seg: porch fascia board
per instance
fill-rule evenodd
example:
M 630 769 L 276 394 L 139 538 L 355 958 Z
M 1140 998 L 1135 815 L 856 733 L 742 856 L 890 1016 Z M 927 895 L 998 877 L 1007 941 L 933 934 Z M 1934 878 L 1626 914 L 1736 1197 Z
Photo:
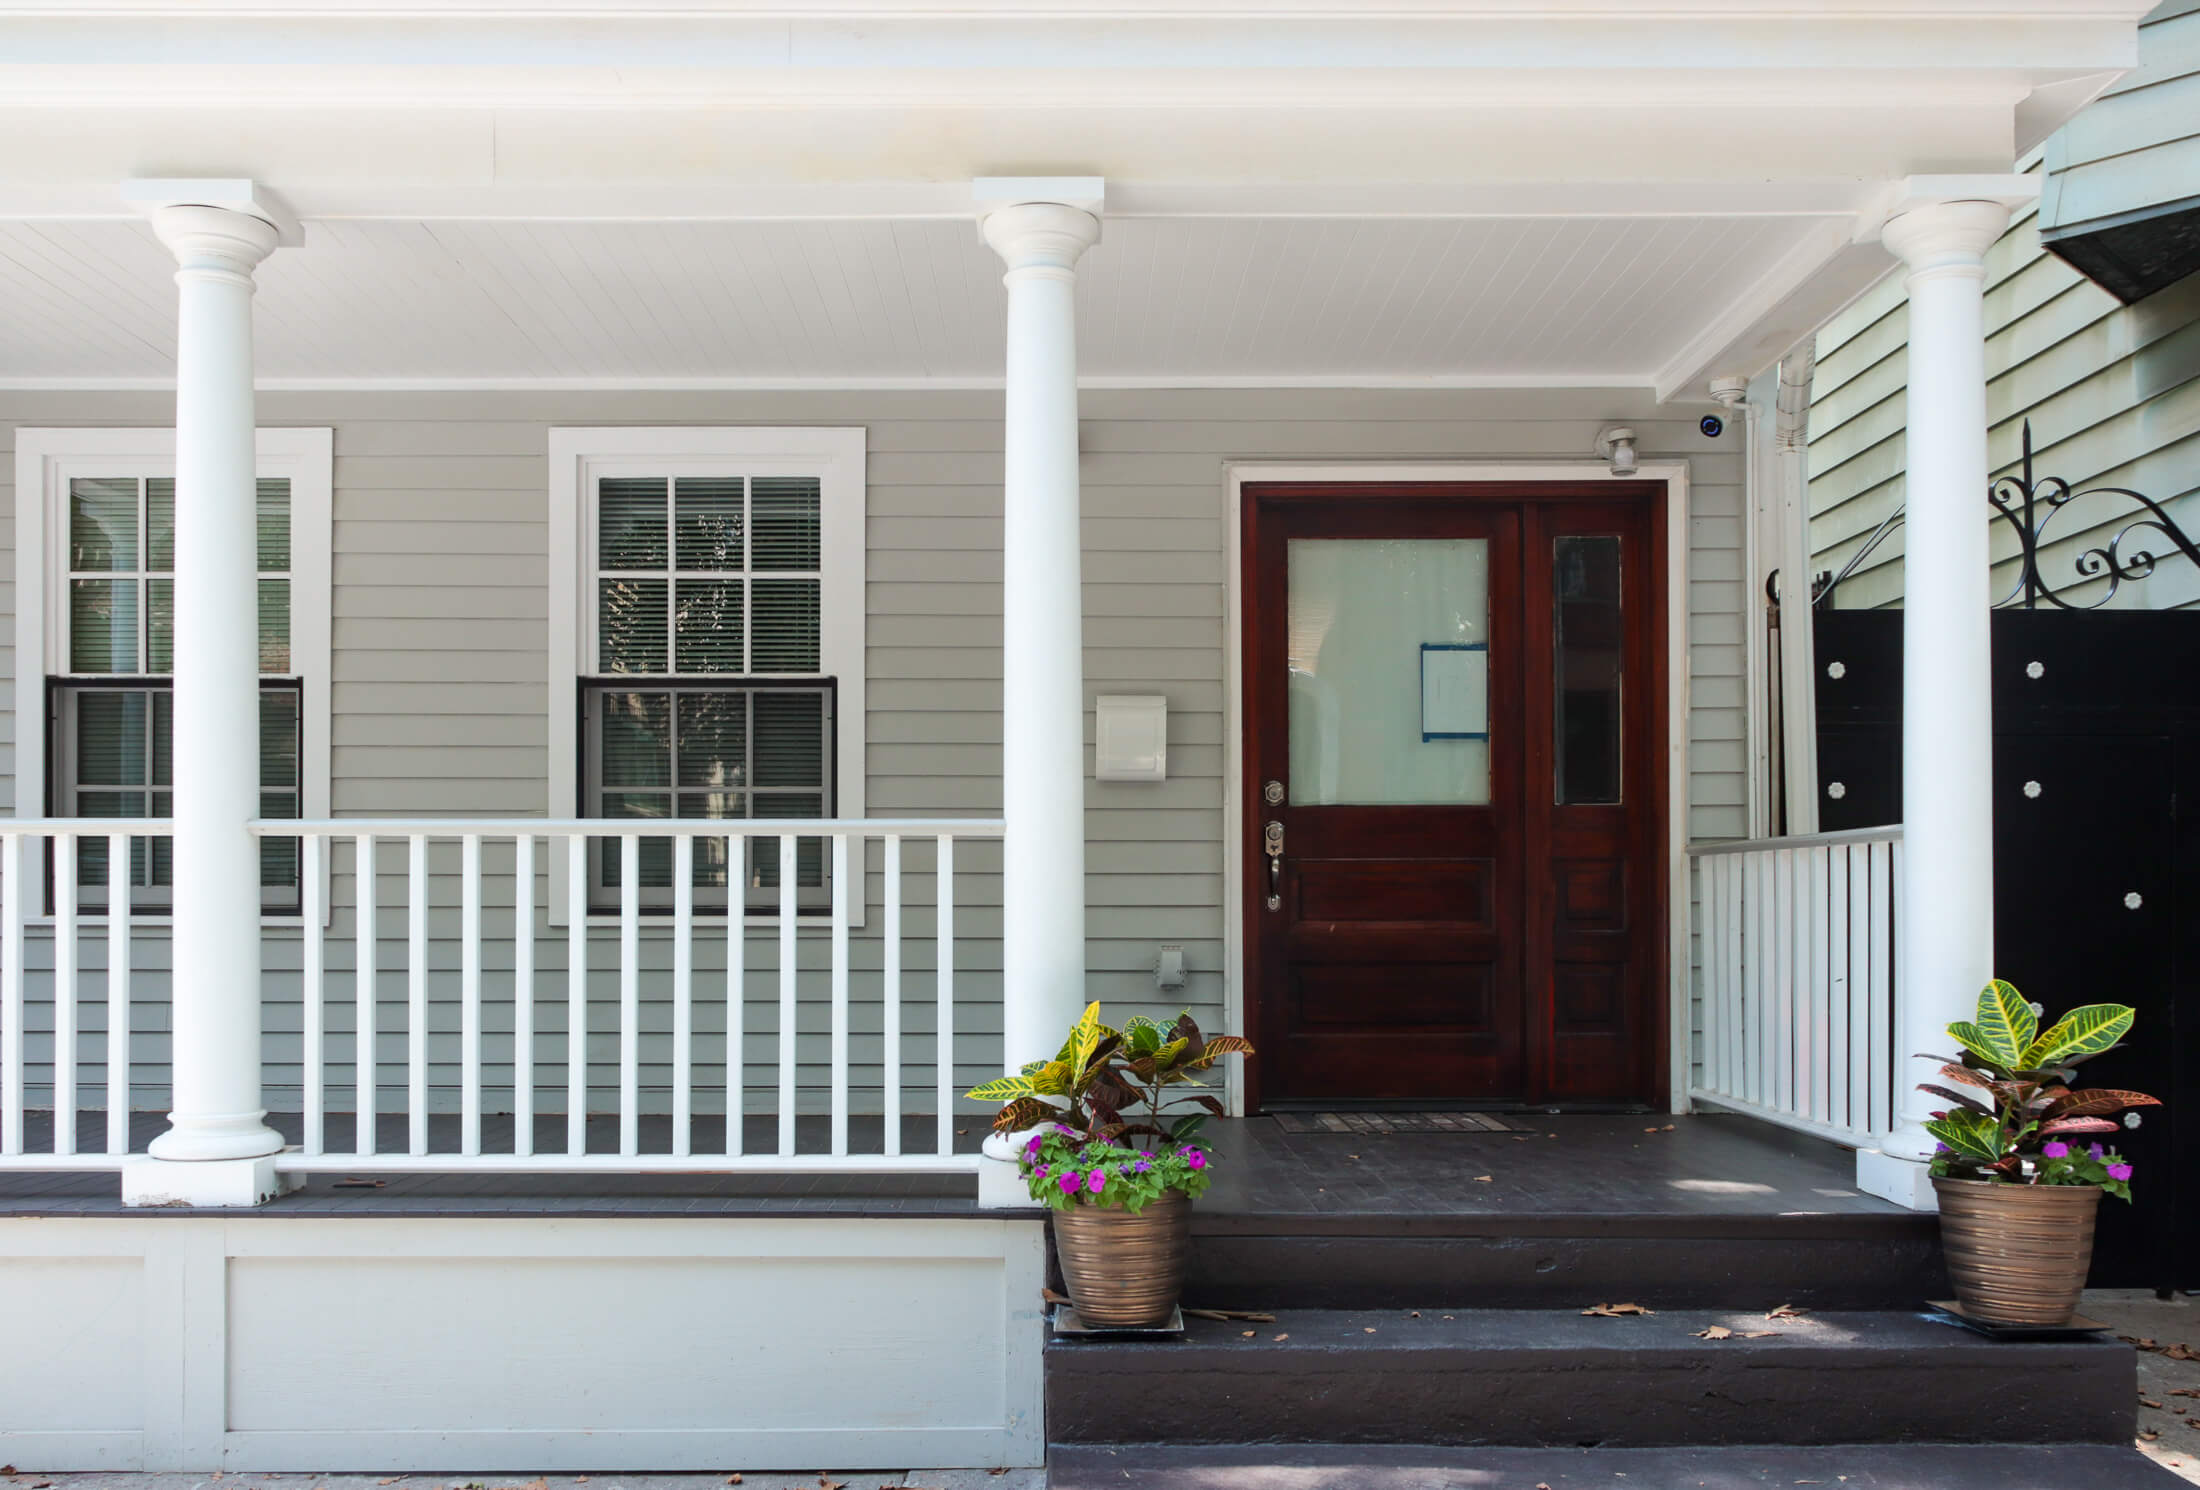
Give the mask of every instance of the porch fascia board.
M 1242 654 L 1244 643 L 1241 532 L 1243 486 L 1252 481 L 1394 482 L 1403 480 L 1477 482 L 1578 482 L 1611 479 L 1610 467 L 1603 461 L 1306 461 L 1229 461 L 1224 470 L 1223 826 L 1224 994 L 1225 1025 L 1242 1030 L 1246 1007 L 1242 872 L 1244 739 Z M 1690 907 L 1687 852 L 1689 708 L 1688 545 L 1690 463 L 1684 459 L 1641 461 L 1631 479 L 1666 482 L 1667 798 L 1666 886 L 1668 1089 L 1672 1112 L 1690 1111 Z M 1226 1070 L 1226 1106 L 1232 1115 L 1245 1116 L 1242 1062 Z

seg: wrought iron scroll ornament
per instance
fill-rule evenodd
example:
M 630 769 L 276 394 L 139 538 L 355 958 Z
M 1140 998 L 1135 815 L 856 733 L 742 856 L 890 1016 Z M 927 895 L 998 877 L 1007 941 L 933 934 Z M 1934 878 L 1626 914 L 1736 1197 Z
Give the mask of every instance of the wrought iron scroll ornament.
M 1987 495 L 1994 519 L 2007 524 L 2018 540 L 2019 575 L 2011 589 L 1994 602 L 1995 608 L 2037 609 L 2042 602 L 2067 611 L 2094 610 L 2109 604 L 2126 580 L 2141 580 L 2152 574 L 2163 556 L 2157 553 L 2158 540 L 2165 541 L 2200 570 L 2200 548 L 2157 501 L 2132 489 L 2105 486 L 2076 489 L 2065 478 L 2035 476 L 2031 428 L 2028 419 L 2023 426 L 2020 472 L 1994 480 Z M 2127 516 L 2107 542 L 2082 549 L 2072 562 L 2074 576 L 2061 586 L 2051 583 L 2041 569 L 2041 556 L 2056 518 L 2075 501 L 2090 497 L 2120 498 L 2138 506 L 2139 514 Z M 1837 573 L 1814 586 L 1813 605 L 1825 605 L 1839 587 L 1905 519 L 1901 507 L 1881 523 Z M 2064 593 L 2099 581 L 2101 591 L 2084 604 L 2065 599 Z

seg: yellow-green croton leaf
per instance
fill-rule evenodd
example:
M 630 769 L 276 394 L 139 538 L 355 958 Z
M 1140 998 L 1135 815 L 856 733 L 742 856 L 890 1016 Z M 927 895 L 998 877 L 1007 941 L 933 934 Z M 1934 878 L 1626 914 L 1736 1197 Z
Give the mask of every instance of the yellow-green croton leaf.
M 2037 1019 L 2030 1005 L 2012 984 L 1997 978 L 1986 985 L 1978 997 L 1975 1029 L 1993 1050 L 1995 1059 L 2004 1066 L 2019 1070 L 2021 1057 L 2033 1043 L 2037 1030 Z
M 2008 1070 L 2016 1068 L 2016 1060 L 1974 1023 L 1966 1021 L 1957 1021 L 1947 1026 L 1947 1033 L 1968 1051 L 1991 1066 Z
M 1985 1163 L 1993 1163 L 2003 1158 L 2000 1123 L 1989 1115 L 1959 1110 L 1945 1117 L 1928 1121 L 1925 1128 L 1956 1154 Z
M 2074 1009 L 2030 1044 L 2021 1054 L 2021 1069 L 2034 1070 L 2101 1053 L 2117 1043 L 2132 1027 L 2135 1012 L 2131 1006 L 2099 1003 Z
M 1003 1077 L 971 1089 L 966 1095 L 972 1100 L 983 1101 L 1010 1102 L 1035 1095 L 1036 1091 L 1032 1078 L 1026 1075 Z

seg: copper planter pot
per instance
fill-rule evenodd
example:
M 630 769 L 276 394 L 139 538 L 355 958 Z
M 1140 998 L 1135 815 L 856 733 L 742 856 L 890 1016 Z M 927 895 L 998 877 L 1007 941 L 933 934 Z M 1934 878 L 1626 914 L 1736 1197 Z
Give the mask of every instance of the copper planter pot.
M 1091 1328 L 1135 1328 L 1166 1325 L 1180 1295 L 1187 1262 L 1190 1203 L 1184 1193 L 1171 1191 L 1135 1212 L 1116 1207 L 1081 1204 L 1053 1213 L 1054 1236 L 1067 1291 L 1080 1319 Z
M 1988 1322 L 2050 1326 L 2066 1324 L 2075 1315 L 2089 1270 L 2101 1190 L 2094 1186 L 2031 1186 L 1936 1178 L 1944 1256 L 1953 1286 L 1966 1311 Z

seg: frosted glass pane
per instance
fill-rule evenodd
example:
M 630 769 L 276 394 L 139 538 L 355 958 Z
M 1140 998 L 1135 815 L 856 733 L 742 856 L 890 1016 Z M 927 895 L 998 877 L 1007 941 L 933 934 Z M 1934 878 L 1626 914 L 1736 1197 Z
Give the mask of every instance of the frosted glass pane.
M 1486 668 L 1442 667 L 1441 688 L 1428 694 L 1443 718 L 1424 718 L 1424 649 L 1444 663 L 1468 661 L 1450 649 L 1486 649 L 1489 640 L 1488 545 L 1483 539 L 1304 539 L 1287 544 L 1290 798 L 1294 804 L 1486 804 L 1490 798 L 1490 751 L 1486 701 L 1460 697 L 1460 689 L 1486 688 Z M 1455 727 L 1464 719 L 1484 724 L 1480 733 Z M 1470 660 L 1487 665 L 1487 650 L 1475 652 Z

